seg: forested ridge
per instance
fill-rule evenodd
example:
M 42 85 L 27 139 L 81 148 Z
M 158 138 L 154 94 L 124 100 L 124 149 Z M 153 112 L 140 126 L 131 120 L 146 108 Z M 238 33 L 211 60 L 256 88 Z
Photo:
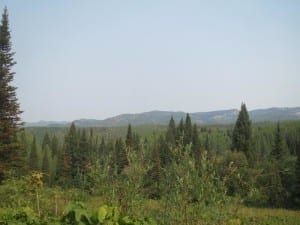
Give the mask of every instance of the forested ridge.
M 11 46 L 7 8 L 5 8 L 0 25 L 0 188 L 0 224 L 82 224 L 86 225 L 107 224 L 125 225 L 134 224 L 237 224 L 299 224 L 300 192 L 300 121 L 279 121 L 275 123 L 252 123 L 245 103 L 242 104 L 235 124 L 219 126 L 200 126 L 193 122 L 188 112 L 177 124 L 172 116 L 167 126 L 132 126 L 113 128 L 78 128 L 73 122 L 69 128 L 22 128 L 21 112 L 16 94 L 16 88 L 12 84 L 14 76 L 13 67 L 15 63 Z

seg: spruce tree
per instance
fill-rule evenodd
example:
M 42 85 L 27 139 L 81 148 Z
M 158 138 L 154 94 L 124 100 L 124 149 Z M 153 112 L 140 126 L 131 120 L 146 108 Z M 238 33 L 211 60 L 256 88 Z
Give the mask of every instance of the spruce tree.
M 124 143 L 122 139 L 120 138 L 119 137 L 116 141 L 115 145 L 115 149 L 116 157 L 115 157 L 117 169 L 117 173 L 120 174 L 123 170 L 125 167 L 129 165 L 129 162 L 127 157 L 126 148 Z
M 298 145 L 298 153 L 295 168 L 295 182 L 293 190 L 293 201 L 296 207 L 299 208 L 300 208 L 300 147 L 300 142 Z
M 251 145 L 251 140 L 252 132 L 251 123 L 246 106 L 244 103 L 242 103 L 240 112 L 239 113 L 233 132 L 232 139 L 232 150 L 242 151 L 249 157 Z
M 131 124 L 129 124 L 128 127 L 126 137 L 126 142 L 125 140 L 126 146 L 128 149 L 132 149 L 133 141 L 133 137 Z
M 78 134 L 74 123 L 72 123 L 70 128 L 65 138 L 63 149 L 62 161 L 60 161 L 61 165 L 60 164 L 61 170 L 61 176 L 60 178 L 65 180 L 67 185 L 74 184 L 74 180 L 77 175 L 77 168 L 78 160 L 80 160 L 77 155 L 78 145 Z
M 140 143 L 140 136 L 136 133 L 134 131 L 132 140 L 132 149 L 137 152 L 140 151 L 141 148 Z
M 192 135 L 193 129 L 191 119 L 189 114 L 187 114 L 186 117 L 184 127 L 184 133 L 183 140 L 183 144 L 186 145 L 190 144 L 192 141 Z
M 34 137 L 32 142 L 31 147 L 29 158 L 29 169 L 32 171 L 37 171 L 41 170 L 39 168 L 39 162 L 37 146 L 36 142 L 36 138 Z
M 176 133 L 176 142 L 177 146 L 181 145 L 183 140 L 184 130 L 184 124 L 183 119 L 182 117 L 178 125 Z
M 11 37 L 9 27 L 8 12 L 6 7 L 3 12 L 0 27 L 0 183 L 4 180 L 5 172 L 11 169 L 17 169 L 23 166 L 24 164 L 22 157 L 22 149 L 21 145 L 17 142 L 17 133 L 21 124 L 20 114 L 22 113 L 19 108 L 19 104 L 16 95 L 16 87 L 12 86 L 12 82 L 15 74 L 12 70 L 12 68 L 16 63 L 13 58 L 14 54 L 12 51 Z
M 47 144 L 49 148 L 50 146 L 51 140 L 48 133 L 46 131 L 46 133 L 43 139 L 42 144 L 42 149 L 44 150 Z
M 106 150 L 106 144 L 103 136 L 101 139 L 100 147 L 99 145 L 98 152 L 98 157 L 100 160 L 100 162 L 103 162 L 104 158 L 104 156 L 106 153 L 105 148 Z
M 144 179 L 144 188 L 146 193 L 149 198 L 154 199 L 159 199 L 161 195 L 161 189 L 160 185 L 161 179 L 161 164 L 159 152 L 159 149 L 157 145 L 156 144 L 152 150 L 151 157 L 151 162 L 152 166 L 151 167 L 148 171 Z
M 88 141 L 87 139 L 86 132 L 87 131 L 83 130 L 80 139 L 79 144 L 79 148 L 77 148 L 76 157 L 77 157 L 77 161 L 72 163 L 77 166 L 77 178 L 78 176 L 82 178 L 87 174 L 89 163 L 89 156 L 88 158 L 89 148 L 90 146 Z
M 52 153 L 52 157 L 56 157 L 58 155 L 59 149 L 58 140 L 56 136 L 54 135 L 51 140 L 50 148 Z
M 192 147 L 192 151 L 197 167 L 200 168 L 201 156 L 201 148 L 199 135 L 197 126 L 195 123 L 193 126 L 193 130 Z
M 172 116 L 169 122 L 168 128 L 166 134 L 166 141 L 169 145 L 174 146 L 175 146 L 176 142 L 176 127 L 175 122 L 173 118 L 173 116 Z
M 281 159 L 286 153 L 286 152 L 284 148 L 284 141 L 282 136 L 281 127 L 280 129 L 280 124 L 278 121 L 275 132 L 275 136 L 273 148 L 271 152 L 271 155 L 277 160 Z
M 41 170 L 44 175 L 44 179 L 48 185 L 49 183 L 50 185 L 50 168 L 49 155 L 50 149 L 48 145 L 46 145 L 44 149 L 44 154 L 42 162 L 42 166 Z
M 156 148 L 158 148 L 159 155 L 160 159 L 160 163 L 162 167 L 164 167 L 170 163 L 173 159 L 171 150 L 171 146 L 169 146 L 165 139 L 163 135 L 160 135 L 159 140 L 158 138 L 158 143 L 156 144 Z

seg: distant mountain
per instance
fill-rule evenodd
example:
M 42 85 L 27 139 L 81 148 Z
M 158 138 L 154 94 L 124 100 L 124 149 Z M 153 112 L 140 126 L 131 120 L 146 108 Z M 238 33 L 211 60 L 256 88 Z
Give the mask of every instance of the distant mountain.
M 25 122 L 25 127 L 62 127 L 67 126 L 72 122 L 64 121 L 46 121 L 40 120 L 42 121 L 34 122 Z
M 130 123 L 133 125 L 156 124 L 167 125 L 172 115 L 177 124 L 181 118 L 185 118 L 186 112 L 158 111 L 152 111 L 148 112 L 140 113 L 134 114 L 123 114 L 113 117 L 102 120 L 90 119 L 82 119 L 74 121 L 75 125 L 81 127 L 107 127 L 126 126 Z M 261 109 L 249 111 L 249 116 L 253 122 L 273 121 L 292 120 L 296 120 L 300 119 L 300 107 L 295 107 L 293 108 L 277 108 Z M 223 110 L 207 112 L 202 112 L 190 113 L 192 121 L 198 124 L 208 125 L 213 124 L 230 124 L 234 123 L 237 117 L 239 111 L 236 109 L 231 109 L 227 110 Z M 70 124 L 67 122 L 51 122 L 41 121 L 37 123 L 29 123 L 24 126 L 67 126 Z

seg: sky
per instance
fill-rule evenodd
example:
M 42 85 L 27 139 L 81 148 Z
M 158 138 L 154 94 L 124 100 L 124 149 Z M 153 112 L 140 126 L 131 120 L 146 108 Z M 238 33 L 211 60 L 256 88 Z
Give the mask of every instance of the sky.
M 18 87 L 17 94 L 21 109 L 25 111 L 21 116 L 24 121 L 29 122 L 42 120 L 67 121 L 83 118 L 101 119 L 125 113 L 136 113 L 157 110 L 166 110 L 192 112 L 210 111 L 224 109 L 239 108 L 244 101 L 249 109 L 300 106 L 300 1 L 269 0 L 227 1 L 157 0 L 145 1 L 137 0 L 55 0 L 47 1 L 25 0 L 0 0 L 0 9 L 8 8 L 13 49 L 17 63 L 13 68 L 16 73 L 13 85 Z

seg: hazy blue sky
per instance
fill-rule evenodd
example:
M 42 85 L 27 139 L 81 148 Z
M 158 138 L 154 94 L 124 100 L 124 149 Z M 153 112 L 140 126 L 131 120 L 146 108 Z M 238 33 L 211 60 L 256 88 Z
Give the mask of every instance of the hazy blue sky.
M 229 1 L 147 0 L 106 0 L 51 0 L 47 1 L 25 0 L 0 0 L 0 7 L 7 5 L 9 11 L 13 45 L 18 64 L 14 68 L 17 73 L 14 84 L 18 87 L 17 93 L 21 105 L 21 109 L 25 111 L 22 116 L 25 121 L 50 120 L 71 120 L 81 118 L 90 118 L 101 119 L 123 113 L 134 113 L 155 110 L 180 110 L 188 112 L 205 111 L 240 107 L 241 102 L 245 101 L 249 109 L 262 108 L 277 106 L 300 106 L 300 1 L 270 0 Z

